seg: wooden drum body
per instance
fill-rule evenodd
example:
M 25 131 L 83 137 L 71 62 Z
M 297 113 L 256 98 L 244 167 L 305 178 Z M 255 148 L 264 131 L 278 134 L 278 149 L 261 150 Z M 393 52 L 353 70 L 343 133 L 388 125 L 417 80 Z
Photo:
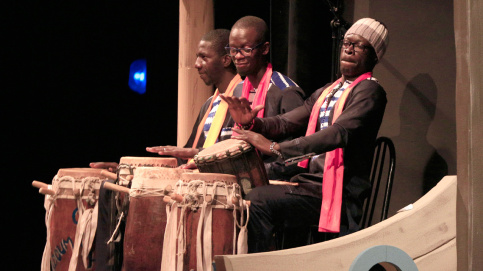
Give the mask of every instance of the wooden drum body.
M 237 234 L 241 231 L 237 228 L 241 227 L 245 237 L 246 231 L 246 226 L 241 226 L 243 222 L 243 201 L 241 197 L 241 190 L 234 175 L 210 173 L 184 173 L 176 186 L 174 199 L 178 197 L 178 202 L 172 201 L 173 206 L 166 231 L 166 236 L 163 255 L 162 270 L 201 270 L 211 271 L 214 255 L 227 255 L 234 254 L 237 250 Z M 239 242 L 246 244 L 246 239 Z
M 136 170 L 136 168 L 140 167 L 147 168 L 145 167 L 171 168 L 175 168 L 177 165 L 177 158 L 150 157 L 140 157 L 127 156 L 121 157 L 117 172 L 117 178 L 115 181 L 116 184 L 130 188 L 131 186 L 131 182 Z M 129 200 L 129 198 L 125 198 L 123 194 L 119 194 L 121 195 L 116 195 L 117 207 L 119 212 L 125 212 L 124 216 L 127 216 Z M 127 178 L 130 176 L 132 178 Z
M 123 270 L 159 270 L 161 266 L 161 260 L 163 248 L 164 233 L 167 221 L 167 203 L 163 201 L 164 196 L 173 190 L 180 177 L 183 172 L 188 172 L 189 170 L 174 168 L 150 167 L 137 167 L 131 185 L 129 212 L 127 217 L 124 236 L 123 255 Z
M 78 270 L 95 269 L 94 261 L 94 244 L 93 246 L 97 223 L 97 202 L 100 184 L 106 178 L 101 175 L 101 169 L 83 168 L 70 168 L 66 169 L 60 169 L 52 182 L 52 189 L 56 193 L 53 195 L 46 195 L 45 200 L 47 235 L 47 242 L 42 261 L 42 270 Z
M 99 218 L 98 225 L 99 225 L 96 243 L 98 266 L 101 268 L 112 268 L 115 270 L 119 270 L 123 264 L 123 248 L 125 224 L 129 209 L 129 193 L 120 193 L 116 191 L 107 191 L 106 186 L 103 186 L 100 191 Z M 132 179 L 138 167 L 158 167 L 173 168 L 177 166 L 177 158 L 155 157 L 143 157 L 125 156 L 120 159 L 119 165 L 115 174 L 109 174 L 110 182 L 127 188 L 131 187 Z
M 268 179 L 264 164 L 256 150 L 248 143 L 246 141 L 234 139 L 229 139 L 217 143 L 199 152 L 194 158 L 194 160 L 200 172 L 205 173 L 218 173 L 231 174 L 236 176 L 237 180 L 241 187 L 243 195 L 245 195 L 254 187 L 265 185 L 268 185 Z

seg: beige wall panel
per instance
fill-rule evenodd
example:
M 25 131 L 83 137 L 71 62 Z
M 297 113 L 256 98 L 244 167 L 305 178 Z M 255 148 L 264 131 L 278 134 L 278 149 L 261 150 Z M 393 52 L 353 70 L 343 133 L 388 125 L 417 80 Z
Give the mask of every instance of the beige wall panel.
M 181 0 L 179 14 L 179 49 L 178 94 L 178 127 L 177 146 L 184 146 L 191 132 L 194 123 L 201 107 L 208 97 L 213 94 L 213 87 L 205 85 L 199 77 L 198 73 L 194 66 L 196 59 L 196 54 L 198 43 L 203 35 L 214 28 L 213 0 Z

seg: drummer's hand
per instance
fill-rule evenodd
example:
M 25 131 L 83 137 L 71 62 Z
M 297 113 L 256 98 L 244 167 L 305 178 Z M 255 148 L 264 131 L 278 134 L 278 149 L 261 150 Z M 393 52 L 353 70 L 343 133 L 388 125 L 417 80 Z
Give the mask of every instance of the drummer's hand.
M 111 172 L 116 172 L 118 167 L 118 163 L 114 162 L 92 162 L 88 165 L 92 168 L 106 169 Z
M 252 122 L 252 121 L 257 115 L 258 111 L 259 111 L 265 107 L 262 105 L 256 106 L 253 110 L 251 107 L 247 99 L 243 97 L 242 98 L 234 97 L 233 96 L 229 97 L 220 94 L 220 98 L 228 104 L 228 108 L 231 116 L 235 122 L 242 125 L 246 125 Z
M 184 164 L 179 166 L 180 169 L 197 169 L 197 167 L 195 163 L 194 162 L 190 162 L 192 163 Z
M 172 146 L 156 146 L 154 147 L 148 147 L 147 146 L 146 151 L 153 153 L 156 153 L 160 155 L 167 155 L 176 157 L 187 160 L 188 159 L 192 158 L 198 153 L 198 149 L 192 148 L 183 148 Z
M 275 155 L 270 151 L 270 146 L 272 142 L 260 134 L 247 130 L 235 129 L 237 130 L 233 130 L 239 135 L 232 135 L 231 139 L 232 138 L 235 139 L 244 140 L 248 142 L 264 154 L 269 155 Z

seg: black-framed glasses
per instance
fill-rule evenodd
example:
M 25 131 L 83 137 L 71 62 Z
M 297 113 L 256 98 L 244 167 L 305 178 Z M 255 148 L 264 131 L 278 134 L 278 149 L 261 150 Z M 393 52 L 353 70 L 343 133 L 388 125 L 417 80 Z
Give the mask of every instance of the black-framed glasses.
M 262 42 L 251 48 L 237 48 L 226 46 L 225 49 L 228 55 L 229 55 L 233 57 L 239 52 L 240 53 L 244 56 L 251 56 L 253 50 L 257 49 L 259 47 L 265 43 L 266 42 Z
M 370 47 L 359 43 L 351 42 L 348 40 L 342 40 L 342 48 L 347 49 L 353 46 L 355 52 L 364 52 L 365 50 L 366 49 Z

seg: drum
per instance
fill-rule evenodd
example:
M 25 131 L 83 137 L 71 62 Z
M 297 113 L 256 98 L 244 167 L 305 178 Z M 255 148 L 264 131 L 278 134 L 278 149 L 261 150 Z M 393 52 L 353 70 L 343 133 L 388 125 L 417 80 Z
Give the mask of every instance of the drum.
M 124 156 L 126 157 L 121 157 L 118 169 L 118 175 L 119 177 L 117 181 L 119 185 L 129 186 L 129 181 L 125 180 L 128 175 L 133 175 L 136 168 L 139 167 L 162 167 L 173 168 L 177 167 L 177 158 L 168 157 L 170 158 L 162 157 L 142 157 Z
M 154 167 L 137 167 L 131 184 L 129 212 L 126 221 L 124 237 L 123 254 L 123 270 L 160 270 L 164 236 L 167 220 L 167 203 L 163 201 L 164 196 L 170 193 L 174 188 L 182 173 L 190 171 L 185 169 Z
M 100 173 L 101 169 L 83 168 L 68 168 L 66 169 L 60 169 L 52 182 L 51 189 L 55 194 L 45 196 L 47 240 L 42 260 L 42 270 L 80 270 L 95 269 L 95 262 L 94 255 L 95 251 L 93 243 L 96 231 L 97 215 L 97 202 L 100 184 L 105 179 Z
M 162 271 L 177 270 L 186 270 L 211 271 L 214 255 L 221 255 L 234 254 L 242 251 L 246 253 L 246 224 L 243 217 L 244 203 L 241 196 L 241 190 L 234 175 L 210 173 L 184 173 L 176 186 L 171 202 L 173 208 L 169 217 L 163 251 Z M 243 244 L 245 248 L 237 247 L 237 235 L 240 232 L 244 233 L 238 243 Z M 177 206 L 177 212 L 174 211 Z
M 101 187 L 100 193 L 99 208 L 98 227 L 96 239 L 96 253 L 97 265 L 100 269 L 115 270 L 120 270 L 123 263 L 123 244 L 126 216 L 127 218 L 129 207 L 129 198 L 128 194 L 111 191 Z M 140 157 L 126 156 L 120 158 L 119 166 L 116 174 L 110 174 L 116 177 L 110 177 L 114 183 L 126 187 L 131 187 L 131 180 L 135 172 L 137 167 L 162 167 L 173 168 L 177 166 L 177 158 L 155 157 Z
M 218 173 L 231 174 L 236 176 L 237 180 L 241 187 L 243 195 L 246 195 L 253 187 L 265 185 L 269 183 L 266 171 L 263 162 L 260 157 L 255 148 L 245 141 L 234 139 L 229 139 L 217 143 L 199 152 L 194 158 L 195 163 L 200 172 L 205 173 Z

